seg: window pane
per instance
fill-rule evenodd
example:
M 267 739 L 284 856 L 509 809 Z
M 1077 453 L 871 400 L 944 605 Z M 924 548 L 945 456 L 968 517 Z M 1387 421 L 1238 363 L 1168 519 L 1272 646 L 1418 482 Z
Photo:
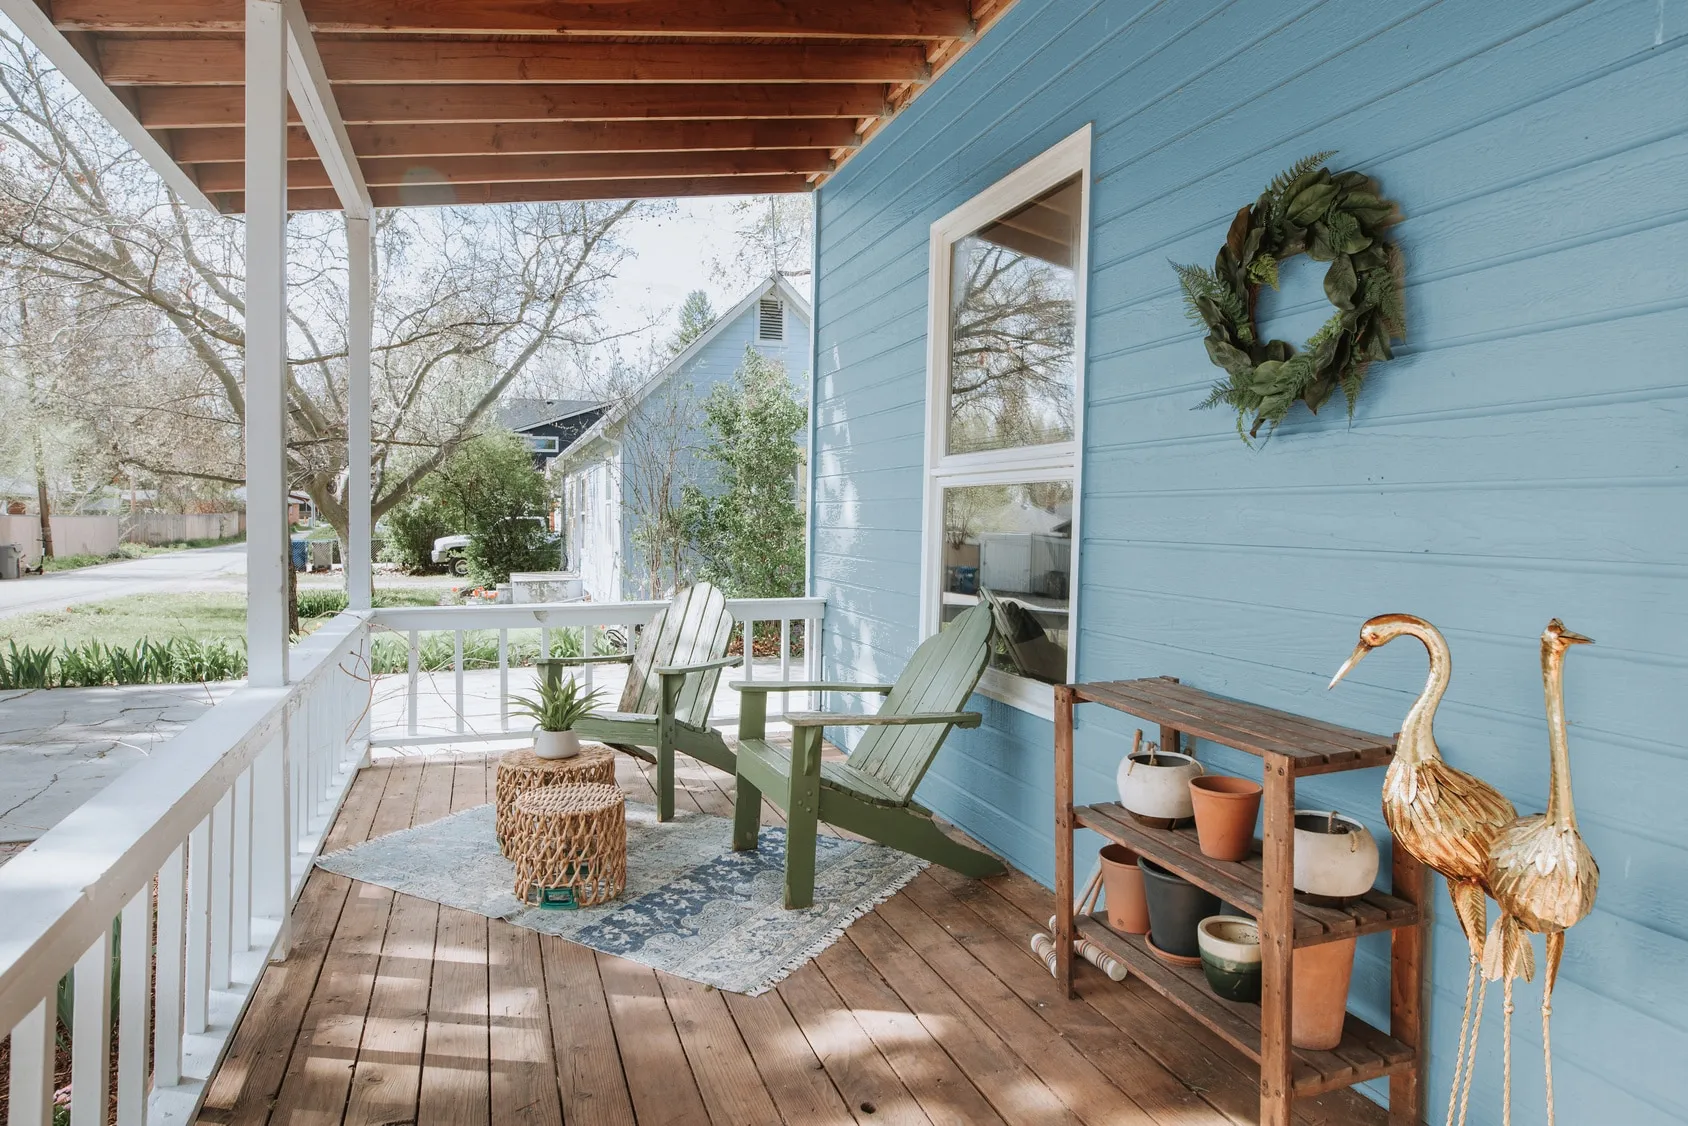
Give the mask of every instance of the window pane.
M 941 584 L 942 620 L 948 622 L 984 597 L 991 602 L 999 636 L 991 666 L 1052 684 L 1067 680 L 1071 559 L 1072 484 L 1069 480 L 1010 485 L 972 486 L 946 489 L 943 496 L 944 534 Z
M 1078 176 L 952 244 L 948 453 L 957 454 L 1068 441 L 1073 437 L 1075 278 L 1082 194 Z

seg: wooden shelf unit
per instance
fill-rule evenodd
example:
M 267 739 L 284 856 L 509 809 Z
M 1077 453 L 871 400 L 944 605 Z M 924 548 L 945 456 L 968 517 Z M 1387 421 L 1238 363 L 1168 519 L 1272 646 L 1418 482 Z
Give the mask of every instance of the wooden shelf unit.
M 1420 864 L 1398 847 L 1393 850 L 1393 886 L 1340 909 L 1301 902 L 1292 891 L 1295 778 L 1388 764 L 1394 740 L 1206 693 L 1166 678 L 1058 686 L 1056 696 L 1057 972 L 1071 996 L 1074 935 L 1089 937 L 1126 964 L 1130 971 L 1260 1065 L 1261 1126 L 1289 1126 L 1293 1099 L 1388 1075 L 1391 1124 L 1417 1126 L 1422 1116 L 1422 1012 L 1426 873 Z M 1138 823 L 1118 804 L 1073 805 L 1073 708 L 1078 703 L 1099 703 L 1159 726 L 1162 748 L 1180 749 L 1185 733 L 1263 758 L 1264 839 L 1246 862 L 1217 861 L 1201 854 L 1194 829 L 1157 830 Z M 1075 918 L 1074 832 L 1087 827 L 1190 880 L 1258 920 L 1263 962 L 1262 1003 L 1258 1006 L 1228 1002 L 1209 991 L 1201 969 L 1171 966 L 1152 955 L 1140 937 L 1116 933 L 1096 917 Z M 1295 1049 L 1290 1040 L 1293 949 L 1385 930 L 1391 933 L 1391 1019 L 1388 1034 L 1349 1014 L 1341 1044 L 1329 1052 Z

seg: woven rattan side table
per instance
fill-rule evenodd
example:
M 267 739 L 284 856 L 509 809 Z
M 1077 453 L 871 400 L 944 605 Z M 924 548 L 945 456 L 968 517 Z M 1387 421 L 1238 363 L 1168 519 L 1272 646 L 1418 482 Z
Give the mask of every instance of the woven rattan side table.
M 590 907 L 615 898 L 624 889 L 626 876 L 626 831 L 624 794 L 617 786 L 598 784 L 573 784 L 532 789 L 514 801 L 506 850 L 515 864 L 515 894 L 529 904 L 547 908 Z
M 504 843 L 507 839 L 509 821 L 516 799 L 533 789 L 564 784 L 589 783 L 616 785 L 614 752 L 600 744 L 587 744 L 577 756 L 563 759 L 544 759 L 537 756 L 531 747 L 509 752 L 500 758 L 497 769 L 495 793 L 495 815 L 496 833 L 501 849 L 507 857 L 512 856 Z

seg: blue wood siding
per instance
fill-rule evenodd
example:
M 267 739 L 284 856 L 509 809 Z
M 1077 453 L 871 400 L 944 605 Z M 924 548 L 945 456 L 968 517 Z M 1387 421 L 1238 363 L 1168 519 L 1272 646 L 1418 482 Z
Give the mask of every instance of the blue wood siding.
M 1555 614 L 1600 644 L 1571 654 L 1567 676 L 1578 816 L 1604 874 L 1597 911 L 1571 934 L 1554 1008 L 1559 1120 L 1643 1124 L 1688 1121 L 1688 855 L 1683 834 L 1688 765 L 1682 705 L 1688 662 L 1688 360 L 1688 5 L 1680 0 L 1164 3 L 1021 0 L 1007 18 L 819 192 L 813 575 L 827 601 L 826 672 L 837 679 L 893 676 L 917 643 L 929 223 L 1087 122 L 1095 127 L 1078 654 L 1081 680 L 1169 674 L 1218 692 L 1382 732 L 1394 731 L 1424 679 L 1424 653 L 1409 640 L 1377 653 L 1334 693 L 1324 688 L 1365 618 L 1385 610 L 1421 613 L 1445 629 L 1456 673 L 1437 730 L 1447 757 L 1500 787 L 1526 812 L 1544 808 L 1548 773 L 1536 636 Z M 1226 413 L 1192 411 L 1216 373 L 1185 318 L 1168 260 L 1209 263 L 1234 212 L 1298 156 L 1322 149 L 1378 178 L 1408 216 L 1395 233 L 1408 265 L 1409 344 L 1370 374 L 1355 420 L 1298 414 L 1258 453 L 1241 444 Z M 1053 879 L 1051 725 L 982 698 L 986 727 L 953 735 L 918 796 L 1045 883 Z M 1438 884 L 1435 902 L 1430 1113 L 1446 1095 L 1463 998 L 1466 949 Z M 1081 800 L 1107 799 L 1134 723 L 1096 710 L 1081 712 L 1077 774 Z M 1377 805 L 1381 770 L 1306 781 L 1298 804 L 1360 814 L 1387 843 Z M 1542 1120 L 1537 984 L 1521 988 L 1515 1037 L 1520 1121 Z M 1317 271 L 1300 262 L 1271 309 L 1272 335 L 1300 340 L 1326 315 Z M 1499 1122 L 1499 1000 L 1489 1006 L 1472 1111 L 1475 1122 Z M 1386 1022 L 1387 941 L 1362 942 L 1352 1007 Z M 1258 773 L 1258 763 L 1203 745 L 1200 754 L 1227 770 Z
M 795 393 L 805 402 L 809 391 L 811 337 L 809 320 L 802 308 L 786 302 L 783 342 L 775 343 L 758 341 L 758 304 L 753 303 L 696 353 L 670 380 L 670 387 L 689 385 L 691 393 L 701 402 L 717 384 L 731 384 L 749 346 L 757 349 L 766 358 L 781 363 L 791 379 Z M 653 597 L 642 553 L 634 543 L 637 518 L 631 510 L 624 509 L 623 530 L 624 598 Z M 708 439 L 700 426 L 691 433 L 684 461 L 702 488 L 710 490 L 709 466 L 700 464 L 695 454 Z M 646 424 L 640 411 L 635 409 L 627 426 L 634 427 Z M 628 474 L 638 473 L 638 467 L 628 463 L 623 470 Z M 799 441 L 806 441 L 806 435 L 799 433 Z M 631 494 L 624 483 L 624 497 Z

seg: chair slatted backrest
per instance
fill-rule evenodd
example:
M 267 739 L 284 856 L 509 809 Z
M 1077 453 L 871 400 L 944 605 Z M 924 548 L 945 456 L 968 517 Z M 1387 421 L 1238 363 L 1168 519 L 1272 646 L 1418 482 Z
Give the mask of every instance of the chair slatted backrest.
M 700 583 L 678 590 L 669 606 L 658 612 L 639 638 L 618 710 L 627 713 L 655 713 L 660 705 L 661 683 L 656 668 L 714 661 L 725 655 L 734 623 L 722 593 L 710 584 Z M 675 712 L 679 720 L 700 726 L 707 722 L 721 670 L 687 675 Z
M 971 696 L 989 659 L 993 626 L 990 607 L 982 602 L 964 612 L 917 648 L 880 710 L 887 715 L 960 711 Z M 882 782 L 906 802 L 916 789 L 950 729 L 946 724 L 871 727 L 848 759 L 849 766 Z

